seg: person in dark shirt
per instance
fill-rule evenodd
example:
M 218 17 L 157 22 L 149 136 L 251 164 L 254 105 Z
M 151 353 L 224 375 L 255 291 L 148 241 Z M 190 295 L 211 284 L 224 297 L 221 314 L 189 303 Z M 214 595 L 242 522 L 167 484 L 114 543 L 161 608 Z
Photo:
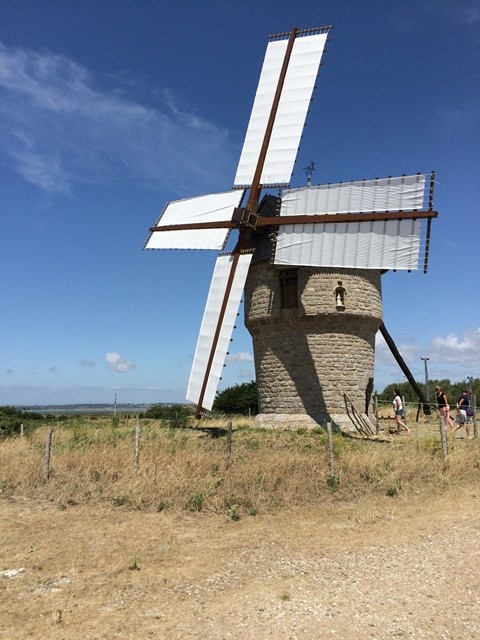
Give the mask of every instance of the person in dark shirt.
M 452 431 L 453 434 L 461 427 L 465 424 L 467 438 L 473 438 L 472 431 L 470 408 L 470 403 L 469 399 L 470 391 L 468 390 L 464 390 L 458 400 L 456 405 L 457 411 L 457 416 L 456 423 L 457 423 Z
M 450 405 L 449 407 L 447 396 L 438 385 L 435 390 L 436 396 L 437 407 L 440 414 L 444 419 L 445 424 L 454 430 L 455 424 L 450 415 Z

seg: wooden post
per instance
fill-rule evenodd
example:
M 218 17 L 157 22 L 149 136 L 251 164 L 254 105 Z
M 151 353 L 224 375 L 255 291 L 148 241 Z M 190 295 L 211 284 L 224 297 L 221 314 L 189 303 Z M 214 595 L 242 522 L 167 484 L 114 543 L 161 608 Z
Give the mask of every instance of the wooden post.
M 20 428 L 20 436 L 23 437 L 24 435 L 24 425 L 25 424 L 21 423 Z
M 376 435 L 378 435 L 380 430 L 379 418 L 378 413 L 378 401 L 377 392 L 375 392 L 374 395 L 373 402 L 374 406 L 375 426 Z
M 227 468 L 229 468 L 231 464 L 232 452 L 232 424 L 231 420 L 228 424 L 227 429 Z
M 476 417 L 476 408 L 477 410 L 476 403 L 476 395 L 474 392 L 472 395 L 472 403 L 474 412 L 473 419 L 473 428 L 474 438 L 478 438 L 478 431 Z
M 49 479 L 50 471 L 50 467 L 51 447 L 53 430 L 50 426 L 47 430 L 46 444 L 45 448 L 44 463 L 44 479 L 47 480 Z
M 445 424 L 445 420 L 444 416 L 439 416 L 440 432 L 443 458 L 445 467 L 448 463 L 448 449 L 446 433 Z
M 137 414 L 136 418 L 135 437 L 134 463 L 134 468 L 135 472 L 138 472 L 139 464 L 139 456 L 140 434 L 140 427 L 139 418 Z
M 331 422 L 327 422 L 327 429 L 328 447 L 329 467 L 330 475 L 333 476 L 334 474 L 334 457 L 333 442 L 332 429 Z

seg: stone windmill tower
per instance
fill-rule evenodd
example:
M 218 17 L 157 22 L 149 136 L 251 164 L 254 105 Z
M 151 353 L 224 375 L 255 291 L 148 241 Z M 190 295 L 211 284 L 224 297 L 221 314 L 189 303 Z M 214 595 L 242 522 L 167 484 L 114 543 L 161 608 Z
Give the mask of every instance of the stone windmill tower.
M 293 189 L 288 188 L 305 120 L 330 26 L 270 36 L 233 190 L 168 203 L 144 246 L 149 249 L 213 249 L 222 252 L 231 230 L 238 229 L 238 240 L 232 253 L 218 255 L 201 327 L 186 397 L 197 405 L 196 417 L 212 407 L 245 286 L 245 321 L 253 340 L 261 424 L 274 426 L 280 423 L 315 424 L 331 418 L 340 423 L 365 412 L 373 386 L 375 332 L 382 326 L 381 273 L 387 269 L 417 269 L 423 220 L 427 219 L 427 243 L 432 218 L 436 216 L 430 199 L 428 211 L 424 206 L 427 180 L 425 174 L 324 185 Z M 280 197 L 267 194 L 260 199 L 262 189 L 281 189 Z M 247 189 L 249 193 L 245 206 L 241 204 Z

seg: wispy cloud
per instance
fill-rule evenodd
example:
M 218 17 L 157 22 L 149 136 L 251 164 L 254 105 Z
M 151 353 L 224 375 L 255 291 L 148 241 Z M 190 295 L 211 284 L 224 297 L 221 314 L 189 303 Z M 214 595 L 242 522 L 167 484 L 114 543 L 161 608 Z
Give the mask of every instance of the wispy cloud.
M 171 389 L 144 387 L 135 388 L 123 387 L 79 387 L 57 386 L 0 386 L 0 405 L 15 405 L 20 406 L 31 405 L 101 403 L 114 403 L 115 394 L 119 403 L 146 403 L 169 402 L 185 402 L 185 389 Z
M 125 96 L 120 86 L 107 90 L 105 79 L 98 77 L 65 56 L 5 47 L 0 42 L 0 158 L 28 182 L 47 192 L 72 193 L 76 184 L 116 184 L 124 182 L 127 177 L 131 184 L 154 185 L 184 192 L 187 187 L 191 193 L 224 188 L 231 177 L 234 158 L 227 131 L 182 107 L 167 89 L 162 93 L 158 108 L 148 108 Z
M 477 0 L 427 0 L 424 5 L 424 12 L 428 15 L 434 15 L 449 21 L 451 24 L 470 25 L 476 25 L 480 23 L 480 6 Z
M 79 361 L 80 366 L 84 368 L 91 368 L 95 367 L 95 363 L 92 361 L 85 359 L 83 359 Z
M 253 362 L 253 356 L 251 353 L 243 352 L 239 352 L 235 354 L 228 354 L 226 357 L 226 362 Z
M 115 352 L 108 352 L 105 357 L 106 366 L 110 369 L 119 373 L 125 373 L 130 371 L 134 369 L 135 365 L 126 360 L 123 356 Z
M 397 347 L 404 360 L 414 376 L 418 380 L 424 381 L 424 362 L 421 361 L 421 357 L 428 357 L 427 366 L 430 379 L 449 379 L 453 381 L 460 381 L 465 379 L 469 376 L 480 377 L 480 327 L 466 330 L 462 335 L 449 334 L 445 336 L 436 336 L 429 342 L 421 343 L 417 340 L 404 340 L 397 342 Z M 403 374 L 380 333 L 376 337 L 376 372 L 377 388 L 382 389 L 386 384 L 403 380 Z
M 457 104 L 441 105 L 435 109 L 435 118 L 434 123 L 439 132 L 448 132 L 452 135 L 467 134 L 472 131 L 472 135 L 477 131 L 480 123 L 480 108 L 477 102 L 468 102 L 463 96 Z

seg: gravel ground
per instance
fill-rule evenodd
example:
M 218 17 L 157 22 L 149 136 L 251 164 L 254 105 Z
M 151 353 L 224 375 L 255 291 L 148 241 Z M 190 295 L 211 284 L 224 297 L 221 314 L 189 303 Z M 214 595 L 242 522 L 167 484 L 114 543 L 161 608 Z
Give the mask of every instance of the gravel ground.
M 27 500 L 0 500 L 0 534 L 2 541 L 0 571 L 0 639 L 47 638 L 67 640 L 161 639 L 178 640 L 201 638 L 206 640 L 323 639 L 383 640 L 393 638 L 462 640 L 480 638 L 480 512 L 475 487 L 426 499 L 380 498 L 374 502 L 327 507 L 322 512 L 304 511 L 281 515 L 248 517 L 236 523 L 223 516 L 134 513 L 117 509 L 103 510 L 82 505 L 63 510 L 52 504 L 39 505 Z

